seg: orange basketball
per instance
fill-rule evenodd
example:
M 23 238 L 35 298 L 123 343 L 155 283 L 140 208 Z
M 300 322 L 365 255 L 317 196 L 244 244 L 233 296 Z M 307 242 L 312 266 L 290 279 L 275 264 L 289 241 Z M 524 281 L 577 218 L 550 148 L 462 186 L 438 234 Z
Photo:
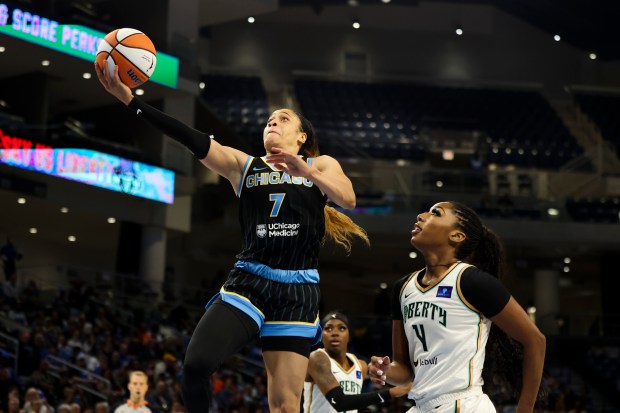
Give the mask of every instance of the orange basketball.
M 118 65 L 118 73 L 121 81 L 131 88 L 137 87 L 148 80 L 155 70 L 156 62 L 156 50 L 151 40 L 142 32 L 138 30 L 129 28 L 121 28 L 108 33 L 100 43 L 96 55 L 96 60 L 98 67 L 103 69 L 105 60 L 107 59 L 107 67 L 111 74 L 113 74 L 114 66 Z

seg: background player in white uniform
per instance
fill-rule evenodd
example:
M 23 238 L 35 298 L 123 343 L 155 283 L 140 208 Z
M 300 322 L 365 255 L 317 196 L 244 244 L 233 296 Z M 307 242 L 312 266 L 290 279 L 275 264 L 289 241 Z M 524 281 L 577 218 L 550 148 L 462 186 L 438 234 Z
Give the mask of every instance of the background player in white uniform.
M 509 294 L 499 280 L 503 258 L 501 245 L 496 235 L 485 227 L 471 208 L 455 202 L 442 202 L 433 206 L 430 211 L 419 214 L 412 233 L 411 244 L 423 254 L 427 267 L 402 279 L 395 284 L 393 302 L 393 362 L 387 357 L 372 357 L 370 371 L 373 381 L 399 384 L 414 380 L 409 396 L 417 402 L 410 412 L 473 412 L 478 413 L 495 412 L 495 408 L 483 390 L 484 378 L 488 381 L 503 379 L 503 384 L 514 393 L 519 393 L 517 413 L 532 412 L 539 393 L 545 354 L 545 338 L 518 303 Z M 489 346 L 489 359 L 485 365 L 487 339 L 495 345 Z M 501 360 L 502 366 L 492 363 Z M 510 340 L 508 336 L 517 341 L 520 345 Z
M 324 348 L 316 350 L 311 354 L 304 389 L 304 396 L 303 413 L 330 413 L 340 411 L 355 413 L 356 409 L 370 405 L 384 403 L 395 397 L 400 397 L 406 395 L 410 386 L 402 386 L 361 394 L 362 386 L 368 372 L 368 366 L 366 362 L 357 358 L 354 354 L 347 352 L 350 335 L 350 327 L 348 319 L 342 312 L 334 311 L 327 314 L 322 321 L 323 332 L 322 337 Z

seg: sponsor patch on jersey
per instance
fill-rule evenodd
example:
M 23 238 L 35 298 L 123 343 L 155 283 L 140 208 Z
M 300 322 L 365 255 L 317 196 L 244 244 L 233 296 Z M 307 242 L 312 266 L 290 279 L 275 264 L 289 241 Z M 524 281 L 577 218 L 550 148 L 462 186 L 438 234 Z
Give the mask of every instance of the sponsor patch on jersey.
M 358 370 L 356 370 L 356 377 L 357 379 L 361 379 L 362 377 L 362 372 Z
M 265 224 L 257 224 L 256 229 L 257 236 L 264 239 L 267 234 L 267 229 Z
M 450 286 L 439 286 L 438 289 L 436 297 L 449 298 L 451 297 L 452 289 L 454 287 Z

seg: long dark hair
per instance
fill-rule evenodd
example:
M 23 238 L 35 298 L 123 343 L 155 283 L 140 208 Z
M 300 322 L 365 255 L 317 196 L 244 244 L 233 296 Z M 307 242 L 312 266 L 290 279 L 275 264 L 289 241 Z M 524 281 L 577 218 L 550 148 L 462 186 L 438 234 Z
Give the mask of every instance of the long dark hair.
M 473 209 L 461 203 L 450 201 L 458 221 L 456 226 L 466 234 L 466 239 L 458 245 L 455 256 L 462 261 L 473 265 L 499 279 L 503 278 L 505 272 L 504 263 L 505 259 L 503 246 L 498 236 L 490 229 L 483 225 L 479 217 Z M 499 389 L 503 390 L 511 397 L 517 399 L 522 387 L 522 375 L 523 349 L 521 344 L 511 338 L 499 328 L 492 325 L 486 347 L 486 357 L 482 374 L 484 382 L 485 392 L 492 394 Z M 537 400 L 542 400 L 546 392 L 541 384 Z
M 299 153 L 307 157 L 316 157 L 320 155 L 315 131 L 311 122 L 301 114 L 297 112 L 295 112 L 299 119 L 301 124 L 300 131 L 306 134 L 306 140 L 300 148 Z

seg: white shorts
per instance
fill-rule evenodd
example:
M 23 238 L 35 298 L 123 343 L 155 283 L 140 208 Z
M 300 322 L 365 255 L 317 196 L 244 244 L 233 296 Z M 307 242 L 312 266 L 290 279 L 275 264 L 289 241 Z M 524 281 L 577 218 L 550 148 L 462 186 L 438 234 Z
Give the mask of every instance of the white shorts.
M 489 398 L 485 393 L 449 402 L 442 405 L 436 406 L 426 410 L 422 410 L 415 406 L 409 409 L 407 413 L 425 413 L 429 412 L 436 413 L 496 413 L 496 409 Z

